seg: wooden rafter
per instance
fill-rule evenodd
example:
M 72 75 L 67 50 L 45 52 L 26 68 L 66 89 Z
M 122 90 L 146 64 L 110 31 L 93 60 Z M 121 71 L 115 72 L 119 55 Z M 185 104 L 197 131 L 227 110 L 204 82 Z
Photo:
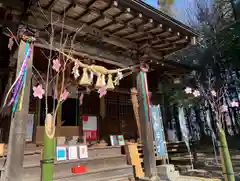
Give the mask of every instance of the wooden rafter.
M 38 1 L 43 8 L 44 17 L 40 10 L 33 7 L 30 11 L 34 12 L 34 16 L 30 17 L 26 23 L 33 25 L 40 30 L 44 30 L 49 25 L 50 15 L 52 14 L 54 20 L 59 19 L 58 23 L 53 23 L 58 33 L 62 27 L 61 19 L 65 15 L 64 26 L 64 31 L 68 31 L 69 34 L 74 34 L 82 26 L 82 30 L 77 35 L 76 39 L 80 39 L 83 37 L 94 40 L 97 42 L 101 42 L 104 47 L 112 47 L 117 52 L 119 52 L 125 55 L 129 52 L 136 51 L 142 53 L 141 57 L 154 57 L 161 60 L 163 58 L 158 56 L 164 56 L 172 52 L 187 46 L 195 35 L 181 27 L 177 27 L 176 23 L 171 20 L 162 21 L 163 17 L 156 18 L 156 13 L 149 13 L 149 10 L 143 10 L 139 7 L 131 6 L 132 3 L 125 3 L 125 0 L 118 1 L 116 0 L 83 0 L 79 1 L 65 0 L 48 0 L 47 5 L 45 0 Z M 36 22 L 40 22 L 40 28 L 36 26 Z M 49 20 L 44 19 L 45 15 Z
M 137 46 L 137 45 L 127 40 L 121 39 L 118 37 L 113 35 L 109 37 L 110 36 L 106 36 L 107 33 L 99 29 L 86 24 L 82 22 L 75 23 L 77 22 L 71 19 L 66 17 L 64 21 L 65 21 L 65 23 L 64 28 L 70 31 L 76 32 L 82 25 L 82 30 L 80 34 L 86 32 L 84 33 L 89 33 L 95 35 L 100 34 L 101 36 L 102 41 L 107 42 L 105 43 L 113 44 L 119 47 L 126 48 L 124 49 L 132 48 L 136 48 Z M 43 20 L 43 14 L 36 9 L 37 10 L 33 10 L 35 18 L 36 17 L 41 17 Z M 51 18 L 51 16 L 49 12 L 43 10 L 45 16 L 48 17 L 49 21 Z M 57 20 L 60 16 L 59 14 L 55 13 L 52 12 L 52 16 Z M 54 23 L 54 26 L 62 28 L 62 23 L 58 21 L 57 23 Z M 33 25 L 37 23 L 35 22 L 31 22 Z

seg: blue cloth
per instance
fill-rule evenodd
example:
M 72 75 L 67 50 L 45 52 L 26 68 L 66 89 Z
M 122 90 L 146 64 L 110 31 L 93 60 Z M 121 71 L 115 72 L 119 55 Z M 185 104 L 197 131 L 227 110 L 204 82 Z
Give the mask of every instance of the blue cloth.
M 161 157 L 167 157 L 167 151 L 165 141 L 164 131 L 163 127 L 162 118 L 160 107 L 161 106 L 151 106 L 150 108 L 151 114 L 151 118 L 153 126 L 153 130 L 155 139 L 156 151 L 156 156 Z

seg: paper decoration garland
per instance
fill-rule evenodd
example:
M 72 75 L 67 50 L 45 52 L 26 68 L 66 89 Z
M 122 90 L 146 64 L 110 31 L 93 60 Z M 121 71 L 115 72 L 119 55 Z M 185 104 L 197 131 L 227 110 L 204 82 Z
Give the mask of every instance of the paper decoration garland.
M 102 87 L 102 83 L 101 74 L 99 73 L 98 72 L 97 79 L 95 87 L 97 88 L 101 88 Z
M 106 85 L 105 79 L 108 74 L 108 79 L 107 88 L 112 89 L 114 89 L 113 81 L 112 80 L 112 76 L 113 74 L 117 74 L 115 79 L 114 82 L 115 85 L 119 85 L 119 81 L 123 78 L 123 76 L 122 72 L 127 70 L 131 70 L 134 68 L 139 67 L 139 65 L 137 65 L 130 67 L 120 69 L 110 70 L 109 70 L 102 66 L 94 65 L 88 65 L 81 62 L 79 60 L 72 57 L 59 49 L 56 49 L 56 50 L 68 59 L 69 59 L 74 62 L 74 66 L 72 69 L 72 74 L 74 74 L 75 80 L 79 75 L 78 69 L 79 67 L 83 68 L 83 74 L 81 79 L 79 82 L 80 86 L 81 85 L 87 86 L 92 84 L 93 76 L 94 74 L 97 75 L 97 79 L 95 87 L 98 89 L 101 88 Z M 88 72 L 90 72 L 90 77 L 89 79 Z
M 72 70 L 72 74 L 74 74 L 74 78 L 77 79 L 80 75 L 79 70 L 78 70 L 80 66 L 78 63 L 78 61 L 75 61 L 74 64 L 74 66 Z
M 112 76 L 111 74 L 108 75 L 107 88 L 109 90 L 113 90 L 115 88 L 113 83 Z
M 88 78 L 87 68 L 84 68 L 83 70 L 83 74 L 81 79 L 79 83 L 81 85 L 87 86 L 90 85 L 89 76 Z

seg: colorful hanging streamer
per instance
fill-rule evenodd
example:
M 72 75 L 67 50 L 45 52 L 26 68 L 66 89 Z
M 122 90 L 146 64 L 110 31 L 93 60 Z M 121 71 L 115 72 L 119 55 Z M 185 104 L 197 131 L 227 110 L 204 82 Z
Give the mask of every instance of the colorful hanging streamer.
M 146 97 L 146 101 L 145 99 L 147 106 L 145 109 L 148 109 L 146 110 L 148 114 L 148 119 L 150 122 L 151 118 L 150 107 L 149 94 L 147 81 L 147 77 L 145 72 L 141 72 L 142 84 L 143 87 L 145 91 Z
M 24 60 L 20 71 L 19 74 L 16 86 L 14 88 L 13 95 L 11 99 L 8 104 L 9 107 L 13 102 L 18 103 L 18 101 L 16 101 L 16 98 L 19 91 L 24 84 L 26 73 L 27 65 L 27 61 L 29 60 L 31 53 L 32 48 L 30 47 L 28 42 L 26 42 L 25 51 L 24 56 L 25 54 L 25 58 Z

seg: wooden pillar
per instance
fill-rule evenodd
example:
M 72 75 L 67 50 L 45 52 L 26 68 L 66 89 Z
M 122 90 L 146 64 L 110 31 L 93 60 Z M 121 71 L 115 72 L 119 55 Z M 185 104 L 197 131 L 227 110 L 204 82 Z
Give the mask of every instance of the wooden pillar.
M 157 173 L 156 163 L 154 147 L 153 130 L 151 120 L 149 116 L 149 99 L 147 95 L 148 91 L 146 76 L 146 72 L 141 71 L 138 75 L 137 80 L 137 85 L 139 96 L 139 102 L 141 130 L 142 141 L 144 146 L 144 159 L 143 157 L 144 167 L 145 176 L 147 179 L 154 180 L 159 180 Z
M 98 124 L 97 122 L 98 128 L 97 126 L 98 132 L 98 136 L 100 137 L 98 137 L 100 141 L 102 140 L 105 135 L 105 130 L 106 132 L 104 121 L 105 121 L 104 117 L 105 119 L 105 113 L 106 115 L 105 109 L 106 105 L 105 107 L 105 96 L 104 96 L 100 98 L 100 119 L 98 119 Z
M 4 174 L 4 180 L 7 181 L 21 181 L 21 175 L 23 172 L 23 164 L 24 154 L 27 125 L 28 113 L 29 107 L 30 91 L 32 72 L 33 46 L 32 48 L 32 52 L 27 64 L 27 72 L 25 82 L 25 87 L 23 96 L 22 109 L 20 112 L 17 108 L 14 118 L 11 121 L 9 140 L 6 166 Z M 25 47 L 26 44 L 22 39 L 19 46 L 17 64 L 17 74 L 19 73 L 25 56 L 24 57 Z

